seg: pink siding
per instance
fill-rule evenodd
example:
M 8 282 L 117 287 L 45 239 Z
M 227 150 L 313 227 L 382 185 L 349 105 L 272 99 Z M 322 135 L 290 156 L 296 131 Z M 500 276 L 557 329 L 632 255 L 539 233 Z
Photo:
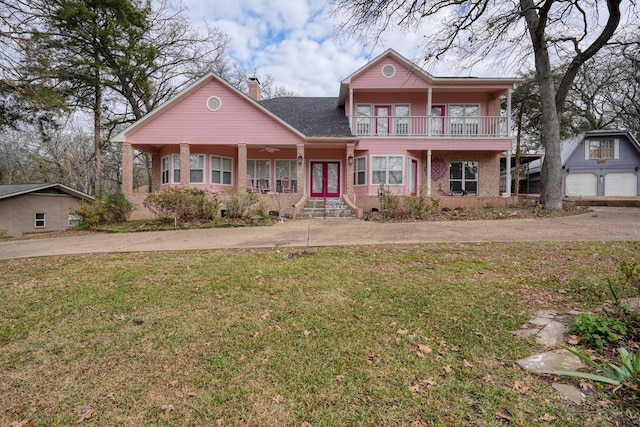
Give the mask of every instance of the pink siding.
M 211 80 L 139 128 L 127 135 L 127 140 L 133 144 L 149 144 L 158 145 L 185 142 L 190 144 L 195 153 L 193 145 L 232 144 L 243 142 L 249 144 L 279 144 L 291 145 L 303 142 L 301 138 L 244 98 L 213 79 Z M 222 102 L 221 108 L 214 112 L 206 108 L 206 100 L 213 95 L 219 97 Z
M 426 90 L 430 85 L 419 75 L 419 71 L 413 72 L 400 63 L 389 57 L 383 59 L 364 72 L 353 79 L 350 84 L 350 88 L 355 89 L 422 89 Z M 395 68 L 395 76 L 388 78 L 382 75 L 382 68 L 388 64 L 392 64 Z

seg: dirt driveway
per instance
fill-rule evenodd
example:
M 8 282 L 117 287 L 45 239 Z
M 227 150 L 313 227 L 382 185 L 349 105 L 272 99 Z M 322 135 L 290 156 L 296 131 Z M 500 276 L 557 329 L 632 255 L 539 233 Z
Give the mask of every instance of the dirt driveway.
M 7 259 L 92 253 L 184 250 L 235 248 L 293 247 L 434 242 L 494 242 L 535 241 L 640 241 L 640 208 L 594 207 L 592 212 L 581 215 L 555 218 L 433 222 L 384 223 L 358 220 L 341 220 L 337 219 L 288 221 L 268 227 L 223 228 L 116 234 L 95 234 L 80 236 L 7 241 L 0 243 L 0 259 Z

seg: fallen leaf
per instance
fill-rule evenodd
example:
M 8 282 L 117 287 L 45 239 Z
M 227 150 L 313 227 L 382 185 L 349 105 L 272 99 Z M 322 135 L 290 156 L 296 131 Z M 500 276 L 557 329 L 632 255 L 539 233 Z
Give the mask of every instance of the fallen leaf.
M 343 382 L 345 377 L 343 376 L 345 375 L 337 375 L 335 379 L 336 379 L 337 382 Z
M 551 422 L 557 419 L 558 418 L 549 414 L 545 413 L 542 417 L 539 418 L 540 421 L 547 422 Z
M 173 405 L 169 404 L 167 405 L 162 405 L 161 408 L 165 413 L 167 415 L 169 415 L 175 409 Z
M 425 358 L 424 357 L 432 352 L 431 348 L 425 345 L 419 344 L 417 344 L 415 348 L 417 357 L 421 358 Z
M 443 368 L 446 373 L 451 373 L 452 371 L 452 370 L 451 366 L 446 366 Z
M 510 415 L 506 413 L 501 411 L 496 414 L 496 417 L 502 419 L 509 421 L 513 418 Z
M 272 397 L 272 401 L 276 403 L 281 403 L 284 399 L 285 398 L 281 395 L 276 395 L 273 399 Z
M 307 330 L 306 329 L 303 333 L 305 337 L 309 337 L 311 334 L 311 332 Z
M 267 310 L 261 314 L 260 319 L 262 321 L 268 320 L 271 315 L 272 315 L 273 311 L 271 310 Z
M 188 395 L 188 397 L 197 397 L 197 393 L 195 392 L 189 392 Z
M 409 388 L 411 392 L 415 393 L 416 394 L 422 394 L 421 389 L 419 384 L 411 384 Z
M 307 422 L 303 422 L 301 425 L 301 427 L 312 427 L 312 424 L 311 424 Z
M 465 359 L 463 359 L 462 366 L 463 369 L 470 369 L 474 368 L 474 365 L 470 362 Z
M 173 387 L 176 387 L 178 385 L 178 381 L 176 380 L 171 380 L 173 381 L 169 381 L 169 385 Z
M 594 389 L 594 385 L 591 383 L 585 380 L 580 380 L 579 383 L 580 388 L 583 390 L 592 390 Z
M 79 424 L 89 419 L 93 415 L 94 411 L 94 410 L 89 404 L 82 409 L 83 412 L 77 421 L 76 420 L 76 424 Z
M 406 335 L 410 332 L 409 331 L 405 329 L 401 329 L 397 331 L 397 334 L 400 335 Z
M 368 356 L 367 361 L 370 365 L 374 366 L 378 365 L 380 360 L 379 356 L 375 353 L 370 353 Z
M 575 335 L 570 335 L 567 340 L 568 343 L 572 345 L 576 345 L 580 343 L 581 342 L 581 338 L 579 336 Z
M 224 425 L 224 419 L 222 418 L 220 418 L 216 420 L 216 426 L 220 427 Z
M 521 394 L 526 394 L 529 389 L 530 388 L 523 385 L 518 381 L 516 380 L 511 388 Z

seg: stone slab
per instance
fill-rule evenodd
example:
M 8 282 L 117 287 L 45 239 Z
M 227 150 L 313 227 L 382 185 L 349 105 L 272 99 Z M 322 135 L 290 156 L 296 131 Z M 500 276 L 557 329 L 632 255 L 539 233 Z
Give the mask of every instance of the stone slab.
M 537 334 L 539 331 L 539 329 L 520 329 L 522 330 L 512 331 L 510 333 L 515 336 L 526 339 L 532 336 Z
M 553 382 L 552 387 L 562 395 L 577 404 L 581 404 L 584 403 L 586 397 L 577 387 L 569 385 Z
M 539 373 L 549 371 L 575 371 L 585 367 L 582 361 L 576 356 L 564 349 L 560 349 L 531 356 L 527 358 L 518 360 L 516 363 L 526 370 Z
M 556 347 L 564 343 L 564 336 L 568 329 L 563 323 L 556 321 L 551 321 L 537 334 L 536 341 L 537 343 L 551 347 Z

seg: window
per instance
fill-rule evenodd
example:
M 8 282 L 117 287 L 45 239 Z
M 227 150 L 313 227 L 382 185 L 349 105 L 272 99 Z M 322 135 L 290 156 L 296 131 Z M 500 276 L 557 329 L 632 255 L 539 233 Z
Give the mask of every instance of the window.
M 363 105 L 361 104 L 356 107 L 357 114 L 356 121 L 356 135 L 371 135 L 371 113 L 372 109 L 371 105 Z
M 588 141 L 588 159 L 610 159 L 614 158 L 614 140 L 603 140 L 601 141 Z
M 169 184 L 170 180 L 170 160 L 169 156 L 166 156 L 161 159 L 161 184 Z
M 391 64 L 385 64 L 382 68 L 382 75 L 387 78 L 390 78 L 394 76 L 396 71 L 394 66 Z
M 468 135 L 477 135 L 479 130 L 479 122 L 480 106 L 476 104 L 452 104 L 449 106 L 450 124 L 450 134 L 463 136 Z
M 285 178 L 287 177 L 291 178 L 291 187 L 294 193 L 297 192 L 297 160 L 276 160 L 275 165 L 276 192 L 282 192 L 281 178 Z
M 264 188 L 270 188 L 270 160 L 247 160 L 247 172 L 251 177 L 253 185 L 256 189 L 259 185 Z
M 366 185 L 366 157 L 359 157 L 355 159 L 354 176 L 354 185 Z
M 410 112 L 410 105 L 395 105 L 395 117 L 394 122 L 395 130 L 395 134 L 399 136 L 405 136 L 410 134 L 410 118 L 409 120 Z
M 205 181 L 204 177 L 205 159 L 205 155 L 190 155 L 190 183 L 203 184 Z
M 463 161 L 461 162 L 451 162 L 450 167 L 450 191 L 459 194 L 477 194 L 478 188 L 478 163 L 473 161 Z
M 401 185 L 403 182 L 403 170 L 404 160 L 402 156 L 372 156 L 372 184 Z
M 173 156 L 172 154 L 173 172 L 173 183 L 180 183 L 180 155 L 174 154 Z
M 76 214 L 70 213 L 68 216 L 68 226 L 71 227 L 75 227 L 79 225 L 81 221 L 81 217 L 80 216 Z
M 35 228 L 45 228 L 46 226 L 46 214 L 44 213 L 36 213 L 35 216 Z
M 222 102 L 220 98 L 216 96 L 212 96 L 207 99 L 206 104 L 207 108 L 211 111 L 213 112 L 217 111 L 221 108 Z
M 232 166 L 233 162 L 231 158 L 221 157 L 215 156 L 211 156 L 211 184 L 232 185 Z

